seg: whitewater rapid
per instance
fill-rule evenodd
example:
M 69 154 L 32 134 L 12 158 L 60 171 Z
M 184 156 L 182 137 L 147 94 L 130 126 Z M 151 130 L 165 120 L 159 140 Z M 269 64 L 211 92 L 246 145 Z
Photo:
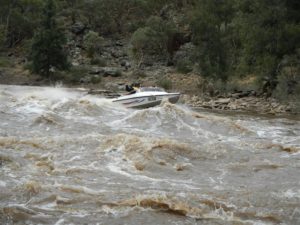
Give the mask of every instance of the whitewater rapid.
M 300 224 L 300 118 L 271 117 L 241 114 L 220 114 L 198 110 L 193 110 L 184 105 L 175 105 L 165 102 L 156 107 L 140 110 L 128 109 L 100 96 L 88 95 L 85 90 L 63 88 L 15 86 L 0 85 L 0 224 L 159 224 Z

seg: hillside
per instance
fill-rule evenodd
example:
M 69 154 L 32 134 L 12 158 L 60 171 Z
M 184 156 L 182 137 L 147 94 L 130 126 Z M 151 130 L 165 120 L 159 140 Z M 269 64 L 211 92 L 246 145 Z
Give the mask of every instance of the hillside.
M 176 0 L 145 1 L 141 0 L 103 0 L 99 1 L 77 0 L 67 0 L 27 1 L 1 1 L 0 19 L 0 83 L 5 84 L 38 85 L 52 85 L 62 83 L 67 86 L 82 86 L 96 89 L 100 88 L 121 90 L 126 83 L 140 82 L 144 85 L 157 85 L 169 89 L 176 89 L 185 94 L 199 96 L 191 104 L 208 107 L 206 103 L 213 100 L 212 109 L 220 97 L 227 99 L 231 96 L 260 98 L 263 102 L 269 98 L 284 102 L 290 102 L 290 106 L 283 109 L 300 109 L 300 64 L 300 19 L 299 15 L 300 5 L 296 0 L 274 1 L 266 2 L 262 0 L 249 1 L 245 0 L 240 1 Z M 215 107 L 222 109 L 232 109 L 241 107 L 226 107 L 222 104 Z

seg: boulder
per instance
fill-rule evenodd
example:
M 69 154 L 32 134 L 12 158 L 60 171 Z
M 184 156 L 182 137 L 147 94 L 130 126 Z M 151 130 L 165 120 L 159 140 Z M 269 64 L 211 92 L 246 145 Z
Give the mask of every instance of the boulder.
M 229 98 L 221 98 L 214 101 L 216 104 L 226 104 L 230 103 L 231 99 Z
M 131 66 L 130 62 L 124 60 L 123 61 L 122 60 L 120 64 L 123 68 L 124 66 L 126 70 L 131 67 Z
M 118 68 L 110 67 L 103 67 L 104 71 L 103 77 L 104 76 L 108 76 L 117 77 L 121 76 L 121 73 L 119 69 Z
M 95 74 L 99 75 L 100 74 L 104 74 L 105 70 L 104 68 L 100 67 L 92 67 L 91 71 L 89 71 L 89 74 Z
M 74 23 L 71 27 L 72 34 L 73 33 L 77 35 L 82 34 L 86 28 L 86 26 L 81 22 L 78 22 Z

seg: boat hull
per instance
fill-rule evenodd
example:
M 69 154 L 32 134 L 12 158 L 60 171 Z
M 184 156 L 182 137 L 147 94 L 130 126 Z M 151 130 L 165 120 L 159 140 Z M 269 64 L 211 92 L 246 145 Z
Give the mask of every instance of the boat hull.
M 112 101 L 118 103 L 119 103 L 126 107 L 131 108 L 147 108 L 156 106 L 160 104 L 165 99 L 174 104 L 179 100 L 180 96 L 180 94 L 178 93 L 169 93 L 165 94 L 156 94 L 141 96 L 136 95 L 126 96 L 122 96 Z

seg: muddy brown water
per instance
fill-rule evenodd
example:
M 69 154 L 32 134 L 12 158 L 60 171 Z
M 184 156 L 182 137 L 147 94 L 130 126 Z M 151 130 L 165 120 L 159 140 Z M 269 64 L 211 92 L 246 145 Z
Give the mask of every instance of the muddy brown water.
M 296 118 L 263 117 L 255 115 L 219 114 L 193 110 L 183 105 L 176 105 L 165 103 L 157 107 L 141 110 L 126 109 L 104 98 L 88 95 L 84 91 L 72 89 L 41 87 L 11 86 L 1 85 L 0 93 L 0 224 L 7 224 L 184 224 L 300 224 L 300 120 Z

